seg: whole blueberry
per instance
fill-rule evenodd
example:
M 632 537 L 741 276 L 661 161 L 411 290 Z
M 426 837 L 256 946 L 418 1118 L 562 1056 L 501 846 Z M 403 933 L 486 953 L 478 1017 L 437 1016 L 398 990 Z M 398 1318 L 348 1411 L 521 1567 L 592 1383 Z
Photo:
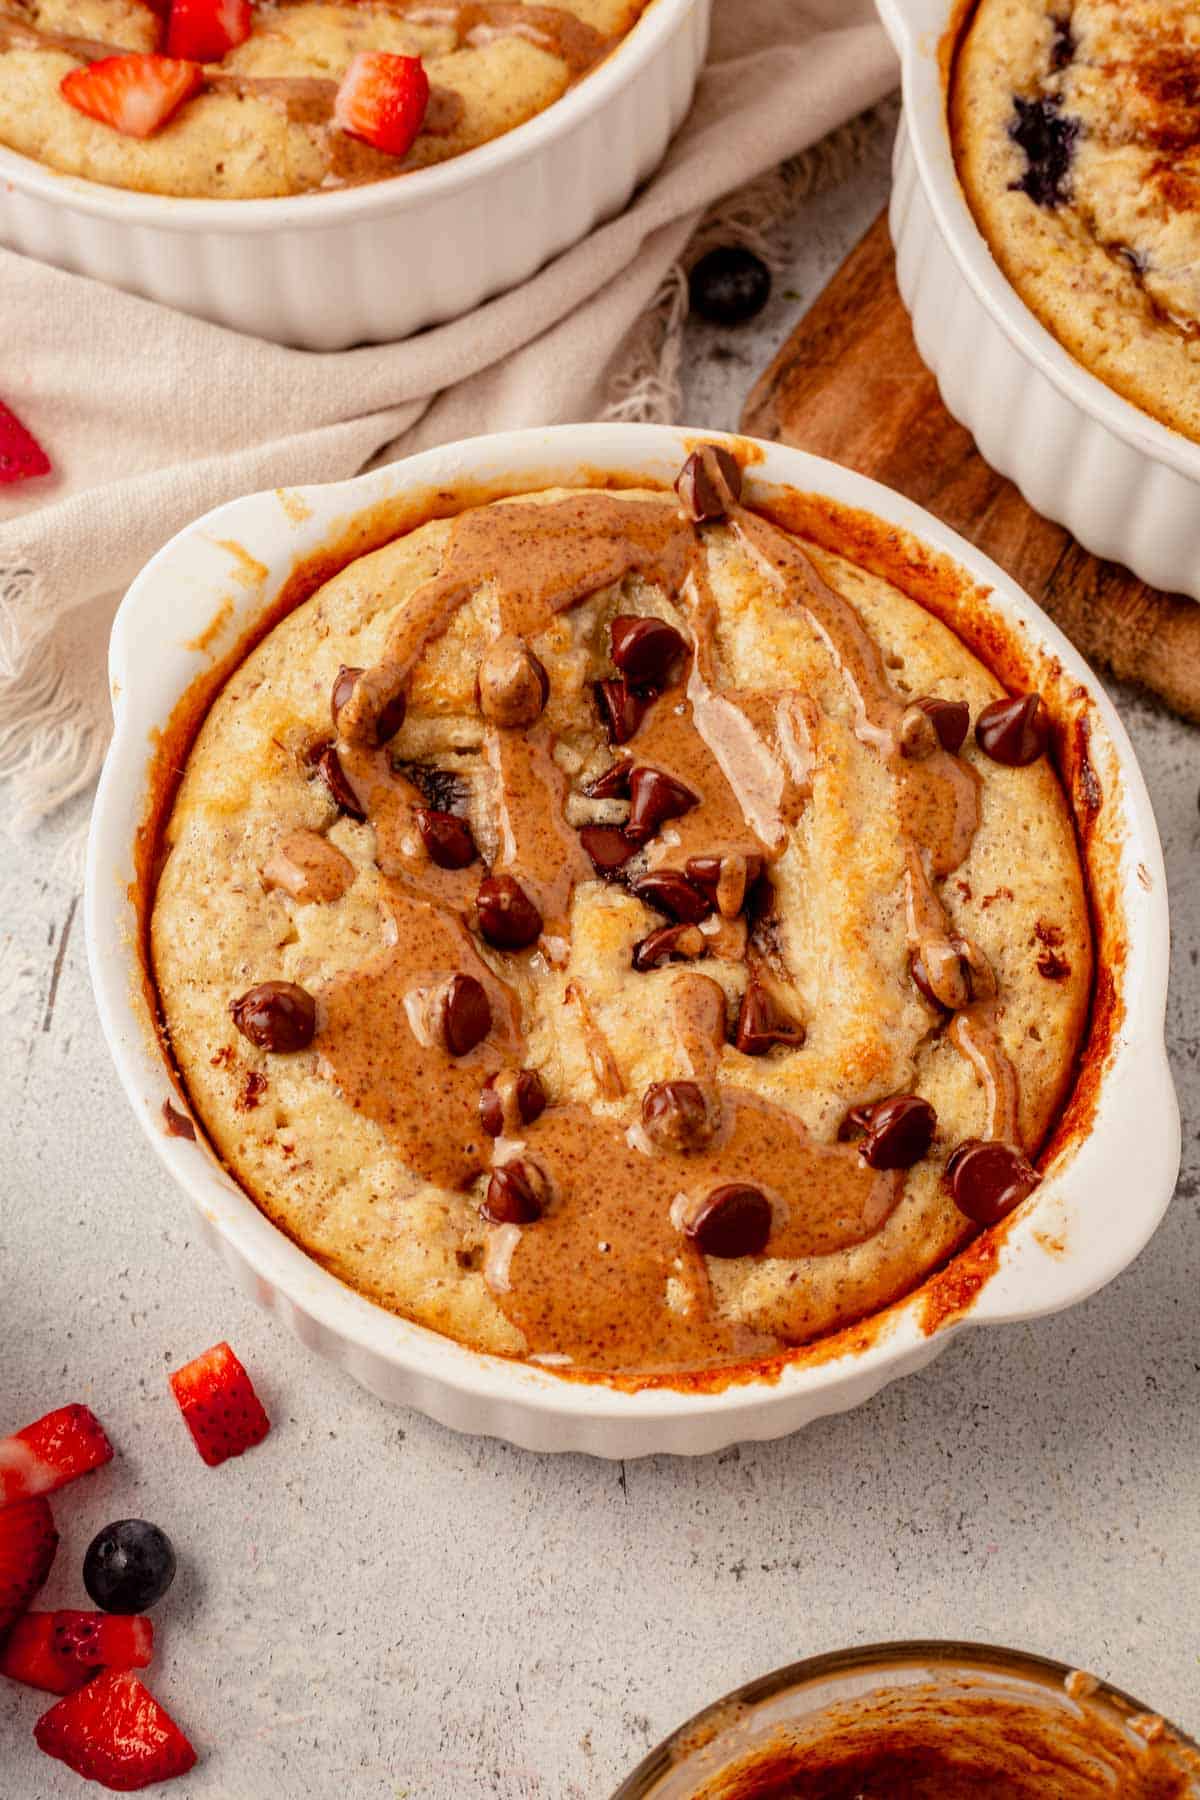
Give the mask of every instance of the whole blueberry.
M 689 280 L 690 303 L 693 310 L 712 322 L 724 325 L 736 325 L 749 320 L 762 310 L 770 294 L 771 276 L 767 266 L 759 256 L 739 245 L 714 248 L 699 259 L 692 269 Z
M 160 1599 L 170 1587 L 176 1573 L 176 1557 L 169 1538 L 155 1525 L 140 1519 L 122 1519 L 109 1524 L 94 1537 L 84 1557 L 83 1584 L 96 1605 L 107 1612 L 123 1614 L 140 1613 Z

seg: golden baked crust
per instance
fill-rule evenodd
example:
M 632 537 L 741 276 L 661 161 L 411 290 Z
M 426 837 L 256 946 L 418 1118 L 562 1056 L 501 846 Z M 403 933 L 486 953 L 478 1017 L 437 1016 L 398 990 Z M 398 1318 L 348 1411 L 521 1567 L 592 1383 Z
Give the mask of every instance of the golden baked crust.
M 555 102 L 634 26 L 647 0 L 450 0 L 430 7 L 411 0 L 279 0 L 255 5 L 253 34 L 219 63 L 204 64 L 206 85 L 149 140 L 125 136 L 76 110 L 59 93 L 63 75 L 100 55 L 156 49 L 160 23 L 144 0 L 0 0 L 0 142 L 66 173 L 114 186 L 167 195 L 229 199 L 273 197 L 382 179 L 454 157 L 509 131 Z M 425 125 L 406 157 L 392 157 L 336 129 L 331 116 L 335 88 L 357 51 L 380 50 L 422 58 L 433 94 Z
M 1034 1153 L 1070 1086 L 1090 989 L 1090 931 L 1072 824 L 1048 759 L 1003 767 L 969 741 L 953 756 L 933 739 L 902 752 L 918 696 L 966 701 L 975 718 L 1003 689 L 949 630 L 888 582 L 735 506 L 728 518 L 696 526 L 663 494 L 553 491 L 433 521 L 352 563 L 270 632 L 221 690 L 195 742 L 169 820 L 150 933 L 155 977 L 178 1066 L 213 1145 L 259 1205 L 325 1266 L 386 1306 L 480 1348 L 594 1368 L 670 1369 L 764 1354 L 867 1314 L 914 1285 L 972 1232 L 943 1178 L 947 1154 L 963 1140 L 999 1137 Z M 688 645 L 683 668 L 616 752 L 603 730 L 593 686 L 609 677 L 613 619 L 647 615 L 672 622 Z M 579 828 L 628 818 L 630 801 L 583 791 L 621 755 L 689 783 L 700 804 L 659 824 L 615 880 L 596 879 Z M 682 874 L 705 851 L 761 881 L 716 898 L 681 959 L 635 968 L 634 950 L 671 917 L 630 890 L 647 866 Z M 933 1149 L 906 1173 L 875 1170 L 840 1135 L 850 1110 L 898 1094 L 923 1096 L 938 1115 Z M 774 1214 L 766 1254 L 702 1255 L 690 1235 L 696 1197 L 728 1182 L 761 1183 Z M 230 1003 L 260 982 L 295 982 L 317 1001 L 313 1045 L 290 1055 L 259 1050 L 231 1022 Z M 539 658 L 549 681 L 544 713 L 526 724 L 489 723 L 476 700 L 477 674 L 488 705 L 499 630 Z M 472 904 L 485 867 L 515 873 L 544 918 L 540 939 L 524 951 L 494 949 Z M 711 1146 L 668 1152 L 640 1122 L 647 1088 L 693 1080 L 719 1128 Z M 522 1229 L 487 1222 L 488 1170 L 518 1155 L 549 1174 L 545 1215 Z M 922 995 L 909 972 L 914 943 L 931 959 L 940 934 L 975 950 L 977 982 L 952 1018 Z M 497 1143 L 478 1129 L 477 1094 L 490 1075 L 536 1069 L 550 1104 L 526 1127 L 510 1115 Z M 491 1034 L 464 1057 L 447 1053 L 436 1010 L 455 969 L 481 981 L 491 1003 Z M 421 801 L 468 818 L 481 859 L 462 871 L 434 868 L 413 823 Z M 752 992 L 803 1029 L 803 1043 L 736 1045 Z M 345 814 L 314 762 L 331 744 L 330 693 L 346 667 L 335 752 L 365 823 Z M 403 691 L 408 711 L 385 750 L 370 748 L 381 704 Z
M 1156 419 L 1193 439 L 1200 439 L 1200 15 L 1191 0 L 981 0 L 959 46 L 952 83 L 951 120 L 957 165 L 966 197 L 1000 267 L 1024 301 L 1084 367 Z

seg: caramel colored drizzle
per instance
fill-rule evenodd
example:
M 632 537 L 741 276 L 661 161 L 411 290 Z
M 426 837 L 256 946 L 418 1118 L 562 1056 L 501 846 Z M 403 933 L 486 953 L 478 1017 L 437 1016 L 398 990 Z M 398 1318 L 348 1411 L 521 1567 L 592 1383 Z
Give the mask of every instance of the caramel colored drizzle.
M 679 870 L 694 855 L 769 864 L 783 852 L 807 796 L 812 707 L 802 696 L 718 690 L 714 606 L 703 578 L 701 537 L 672 503 L 591 492 L 548 503 L 509 503 L 464 512 L 453 523 L 438 573 L 410 598 L 377 664 L 361 675 L 337 716 L 341 765 L 374 828 L 390 946 L 363 968 L 332 980 L 319 998 L 318 1067 L 350 1104 L 380 1125 L 400 1160 L 428 1182 L 460 1192 L 511 1156 L 530 1158 L 549 1195 L 543 1215 L 530 1227 L 496 1226 L 486 1264 L 495 1302 L 524 1335 L 528 1354 L 585 1368 L 654 1370 L 713 1364 L 777 1347 L 719 1315 L 706 1261 L 679 1225 L 717 1184 L 749 1182 L 767 1196 L 773 1217 L 766 1255 L 792 1259 L 828 1256 L 871 1237 L 901 1200 L 904 1174 L 871 1169 L 852 1143 L 821 1143 L 786 1109 L 720 1079 L 730 1066 L 724 990 L 689 965 L 651 968 L 638 978 L 657 985 L 650 1006 L 666 1011 L 683 1075 L 703 1085 L 715 1131 L 703 1148 L 674 1152 L 650 1143 L 641 1127 L 554 1099 L 517 1139 L 489 1139 L 479 1126 L 479 1089 L 498 1069 L 522 1066 L 526 1053 L 516 992 L 491 964 L 518 969 L 538 950 L 480 956 L 464 918 L 485 865 L 446 871 L 430 865 L 411 819 L 421 795 L 371 742 L 381 713 L 464 604 L 482 591 L 494 601 L 498 632 L 531 641 L 564 609 L 634 573 L 662 586 L 683 606 L 694 640 L 689 678 L 655 700 L 626 750 L 635 766 L 653 766 L 688 786 L 698 803 L 651 838 L 649 861 Z M 909 940 L 927 948 L 951 929 L 931 882 L 962 863 L 978 823 L 978 777 L 940 747 L 917 760 L 901 752 L 903 701 L 890 685 L 881 655 L 854 608 L 823 581 L 798 544 L 741 507 L 730 521 L 785 603 L 802 611 L 827 647 L 854 703 L 855 730 L 893 774 L 907 867 Z M 495 868 L 511 872 L 544 916 L 540 952 L 558 966 L 567 962 L 573 887 L 593 873 L 565 816 L 568 781 L 554 758 L 554 736 L 544 716 L 526 730 L 489 728 L 483 738 L 485 800 L 494 820 Z M 1016 1074 L 999 1048 L 990 996 L 957 1014 L 949 1035 L 984 1084 L 990 1133 L 1016 1138 Z M 492 1032 L 469 1054 L 454 1058 L 438 1035 L 438 997 L 456 971 L 482 981 L 492 1007 Z M 603 1102 L 620 1101 L 631 1085 L 577 981 L 565 988 Z M 742 950 L 760 982 L 787 990 L 779 945 L 757 929 L 747 952 L 744 920 L 715 918 L 708 922 Z

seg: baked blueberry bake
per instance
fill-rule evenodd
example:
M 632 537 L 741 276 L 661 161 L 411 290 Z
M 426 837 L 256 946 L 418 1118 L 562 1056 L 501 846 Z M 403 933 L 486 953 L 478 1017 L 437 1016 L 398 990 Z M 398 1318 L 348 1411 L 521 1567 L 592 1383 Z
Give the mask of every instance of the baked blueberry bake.
M 758 1359 L 879 1310 L 1034 1190 L 1036 1152 L 1071 1085 L 1091 988 L 1091 932 L 1072 822 L 1050 758 L 1051 720 L 1037 694 L 1009 694 L 963 642 L 864 555 L 875 522 L 835 512 L 836 549 L 742 501 L 742 470 L 726 448 L 703 445 L 688 458 L 674 491 L 582 486 L 475 504 L 360 555 L 268 631 L 218 692 L 191 747 L 164 828 L 149 937 L 164 1029 L 197 1118 L 221 1158 L 262 1209 L 325 1267 L 385 1306 L 474 1346 L 571 1371 L 663 1375 Z
M 547 108 L 600 61 L 637 22 L 646 0 L 311 0 L 6 0 L 0 0 L 0 142 L 65 173 L 106 184 L 165 195 L 239 199 L 287 195 L 380 179 L 446 160 L 503 134 Z
M 1083 366 L 1151 416 L 1193 439 L 1200 439 L 1200 13 L 1191 0 L 979 0 L 958 47 L 951 85 L 951 123 L 957 166 L 968 202 L 998 264 L 1025 303 Z

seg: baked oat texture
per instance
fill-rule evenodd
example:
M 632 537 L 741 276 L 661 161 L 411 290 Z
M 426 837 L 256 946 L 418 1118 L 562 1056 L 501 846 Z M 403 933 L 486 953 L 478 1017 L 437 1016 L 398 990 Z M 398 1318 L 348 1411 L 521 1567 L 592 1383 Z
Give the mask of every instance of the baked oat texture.
M 1034 313 L 1084 367 L 1156 420 L 1200 441 L 1200 10 L 1189 0 L 980 0 L 959 47 L 952 84 L 951 117 L 957 164 L 968 203 L 1004 274 Z
M 422 7 L 409 0 L 344 0 L 340 5 L 297 0 L 255 5 L 253 35 L 218 63 L 204 65 L 218 82 L 200 91 L 150 140 L 127 137 L 77 111 L 59 93 L 61 79 L 85 59 L 53 43 L 55 36 L 94 41 L 95 52 L 153 51 L 159 42 L 160 22 L 146 0 L 0 0 L 0 143 L 75 177 L 155 194 L 222 199 L 266 198 L 380 179 L 449 159 L 506 133 L 554 103 L 582 71 L 590 53 L 616 43 L 636 22 L 646 0 L 563 0 L 553 8 L 509 0 Z M 422 58 L 431 86 L 461 99 L 461 112 L 450 130 L 423 130 L 404 159 L 393 158 L 338 131 L 329 118 L 334 88 L 358 51 L 381 50 Z M 257 84 L 315 80 L 329 84 L 327 93 Z M 567 55 L 557 40 L 565 25 Z
M 328 1269 L 390 1309 L 485 1350 L 521 1354 L 528 1346 L 486 1282 L 479 1190 L 441 1191 L 401 1166 L 379 1127 L 350 1106 L 319 1068 L 320 1028 L 312 1049 L 289 1057 L 258 1051 L 231 1026 L 230 999 L 268 978 L 297 982 L 315 994 L 378 954 L 385 941 L 373 827 L 339 814 L 308 758 L 330 735 L 330 690 L 341 666 L 372 668 L 415 592 L 437 574 L 454 526 L 436 520 L 353 562 L 271 631 L 221 690 L 194 744 L 166 831 L 167 857 L 152 912 L 152 954 L 165 1022 L 194 1107 L 217 1151 L 263 1210 Z M 873 1236 L 828 1256 L 708 1259 L 715 1302 L 723 1318 L 777 1341 L 798 1342 L 868 1313 L 912 1286 L 971 1233 L 941 1180 L 948 1148 L 985 1130 L 985 1095 L 969 1060 L 954 1049 L 910 979 L 894 784 L 875 748 L 860 736 L 848 687 L 822 637 L 788 607 L 726 523 L 699 534 L 719 618 L 714 640 L 719 687 L 741 693 L 798 691 L 809 722 L 810 793 L 773 870 L 783 955 L 808 1028 L 805 1047 L 754 1057 L 721 1050 L 719 1080 L 785 1107 L 823 1144 L 833 1144 L 849 1107 L 901 1091 L 925 1095 L 939 1115 L 934 1151 L 908 1174 L 899 1204 Z M 1019 1139 L 1034 1153 L 1070 1084 L 1090 991 L 1090 932 L 1071 822 L 1054 772 L 1045 757 L 1022 769 L 996 765 L 969 740 L 961 754 L 980 776 L 980 822 L 968 856 L 941 893 L 954 928 L 983 948 L 999 980 L 998 1034 L 1020 1080 Z M 528 1050 L 553 1105 L 573 1100 L 624 1125 L 634 1121 L 646 1085 L 688 1073 L 672 1023 L 671 993 L 690 965 L 634 971 L 630 951 L 662 918 L 622 887 L 587 878 L 573 889 L 567 965 L 477 948 L 517 993 Z M 456 770 L 484 859 L 497 851 L 495 794 L 480 763 L 483 727 L 474 698 L 477 665 L 495 630 L 493 585 L 484 582 L 416 665 L 392 759 Z M 609 624 L 616 614 L 653 613 L 689 629 L 672 596 L 634 575 L 559 613 L 532 643 L 551 680 L 546 718 L 569 789 L 568 821 L 621 813 L 620 803 L 586 801 L 579 790 L 611 761 L 591 692 L 608 665 Z M 894 586 L 851 562 L 808 545 L 815 567 L 852 606 L 885 653 L 896 694 L 966 699 L 974 715 L 1004 690 L 955 635 Z M 304 904 L 263 883 L 263 866 L 298 827 L 320 834 L 353 864 L 353 880 L 339 899 Z M 605 1096 L 573 992 L 581 990 L 618 1070 L 623 1093 Z M 747 977 L 743 962 L 701 963 L 734 1005 Z M 629 511 L 663 501 L 632 490 L 619 498 Z M 547 506 L 563 495 L 549 492 L 500 505 Z

